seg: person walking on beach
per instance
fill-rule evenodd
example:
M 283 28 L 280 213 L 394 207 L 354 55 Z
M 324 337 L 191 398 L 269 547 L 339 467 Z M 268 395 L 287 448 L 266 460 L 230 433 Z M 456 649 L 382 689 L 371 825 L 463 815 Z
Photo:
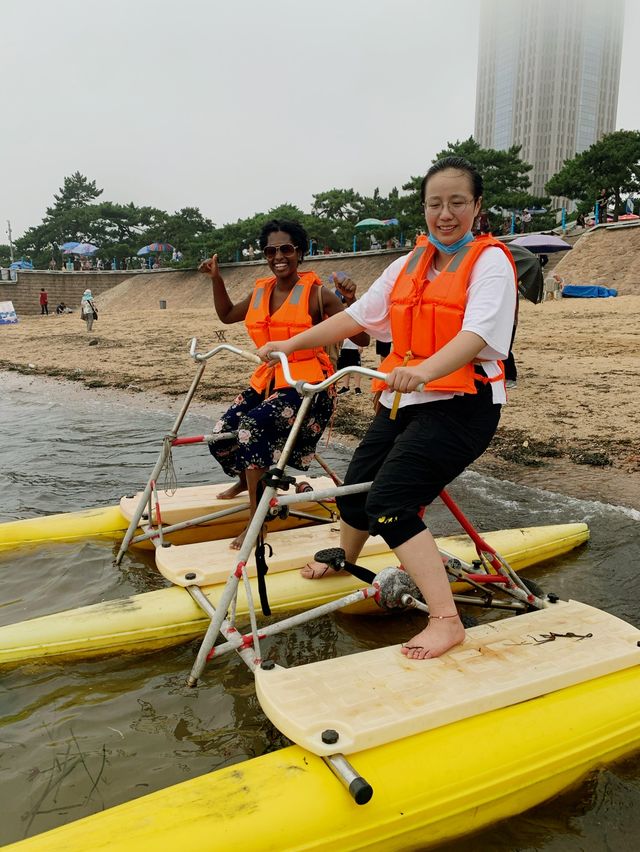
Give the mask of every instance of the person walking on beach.
M 86 329 L 89 333 L 92 329 L 93 323 L 98 317 L 98 313 L 93 298 L 91 290 L 87 289 L 83 294 L 81 304 L 81 317 L 86 321 Z
M 355 562 L 369 535 L 380 534 L 418 586 L 431 612 L 427 626 L 403 646 L 401 653 L 415 660 L 437 657 L 464 640 L 464 632 L 435 540 L 418 513 L 485 451 L 495 433 L 506 396 L 501 360 L 506 359 L 514 323 L 517 290 L 515 265 L 506 247 L 488 234 L 474 238 L 470 230 L 482 206 L 483 184 L 479 172 L 462 157 L 446 157 L 433 164 L 422 181 L 421 194 L 429 235 L 417 238 L 415 251 L 394 261 L 353 306 L 296 336 L 261 346 L 257 353 L 269 366 L 274 349 L 288 355 L 352 336 L 365 329 L 373 335 L 392 340 L 392 350 L 380 367 L 387 379 L 373 383 L 381 392 L 379 410 L 348 468 L 344 485 L 373 481 L 370 493 L 347 495 L 337 499 L 341 517 L 341 543 L 348 561 Z M 310 563 L 302 572 L 304 577 L 319 581 L 333 572 L 326 564 Z
M 45 288 L 41 288 L 39 296 L 39 302 L 41 310 L 41 315 L 48 315 L 48 294 Z
M 283 220 L 273 220 L 265 224 L 259 238 L 259 244 L 273 275 L 256 281 L 253 291 L 235 305 L 231 300 L 219 270 L 217 254 L 203 262 L 198 269 L 211 277 L 215 310 L 224 324 L 243 321 L 256 346 L 287 338 L 300 329 L 308 328 L 343 310 L 343 305 L 335 294 L 325 287 L 313 271 L 301 272 L 299 266 L 308 250 L 308 237 L 303 227 L 297 223 Z M 258 484 L 262 476 L 278 459 L 302 401 L 298 392 L 287 384 L 280 365 L 270 366 L 262 363 L 252 374 L 249 388 L 241 392 L 213 429 L 214 434 L 235 432 L 233 439 L 210 443 L 210 451 L 228 476 L 238 476 L 238 481 L 218 497 L 229 499 L 248 489 L 252 517 L 256 510 Z M 325 391 L 315 396 L 288 463 L 301 472 L 307 470 L 313 458 L 316 446 L 333 412 L 335 400 L 334 392 Z M 298 353 L 292 360 L 290 367 L 294 379 L 317 383 L 334 372 L 326 351 L 319 346 Z M 357 328 L 354 334 L 356 343 L 368 344 L 368 334 Z M 231 543 L 232 549 L 240 549 L 246 530 Z

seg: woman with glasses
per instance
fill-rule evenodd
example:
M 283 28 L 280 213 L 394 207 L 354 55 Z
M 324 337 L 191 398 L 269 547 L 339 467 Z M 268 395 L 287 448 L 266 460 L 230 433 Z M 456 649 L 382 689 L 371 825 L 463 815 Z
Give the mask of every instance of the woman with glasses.
M 218 267 L 217 255 L 202 263 L 198 269 L 211 277 L 215 310 L 224 324 L 243 321 L 256 346 L 283 341 L 342 311 L 344 307 L 338 296 L 325 287 L 313 271 L 300 272 L 299 266 L 308 250 L 308 237 L 303 227 L 297 223 L 281 220 L 271 220 L 261 230 L 259 245 L 273 275 L 256 281 L 253 292 L 235 304 L 231 301 Z M 238 395 L 231 406 L 214 426 L 213 433 L 236 432 L 235 438 L 208 445 L 210 450 L 228 476 L 238 476 L 238 482 L 218 496 L 229 499 L 248 489 L 252 516 L 256 509 L 258 482 L 266 471 L 277 462 L 302 400 L 297 391 L 288 385 L 279 364 L 273 365 L 262 364 L 253 373 L 249 387 Z M 333 412 L 335 396 L 333 389 L 315 396 L 287 465 L 303 471 L 307 470 L 313 458 L 316 446 Z M 297 352 L 291 360 L 290 369 L 294 379 L 318 383 L 334 372 L 324 348 L 317 346 Z M 340 290 L 347 306 L 355 301 L 355 286 L 349 279 Z M 354 342 L 368 345 L 369 334 L 358 328 L 354 333 Z M 244 532 L 231 543 L 232 548 L 239 549 L 244 538 Z
M 392 340 L 391 351 L 379 367 L 387 379 L 373 384 L 381 392 L 377 414 L 349 466 L 344 484 L 373 481 L 370 492 L 338 498 L 341 520 L 341 543 L 348 561 L 355 562 L 369 534 L 381 535 L 420 588 L 431 614 L 427 626 L 403 646 L 402 652 L 411 659 L 435 658 L 464 640 L 464 632 L 436 544 L 420 515 L 447 484 L 483 453 L 495 432 L 506 396 L 501 361 L 508 356 L 516 303 L 516 274 L 512 258 L 504 246 L 488 234 L 474 238 L 470 230 L 482 204 L 483 180 L 473 166 L 461 157 L 447 157 L 433 164 L 420 186 L 428 235 L 418 237 L 413 252 L 393 262 L 358 301 L 341 313 L 289 340 L 264 346 L 257 352 L 267 364 L 274 348 L 289 355 L 302 347 L 318 346 L 367 330 L 373 337 Z M 328 566 L 312 563 L 302 570 L 304 575 L 315 580 L 332 572 Z

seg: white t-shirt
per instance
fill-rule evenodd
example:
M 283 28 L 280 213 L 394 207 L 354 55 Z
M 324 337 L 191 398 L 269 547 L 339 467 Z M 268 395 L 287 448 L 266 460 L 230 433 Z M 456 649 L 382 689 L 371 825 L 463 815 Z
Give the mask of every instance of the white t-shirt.
M 513 270 L 504 252 L 496 247 L 489 247 L 482 252 L 472 269 L 463 321 L 462 330 L 476 333 L 487 343 L 476 358 L 483 361 L 482 367 L 489 379 L 500 375 L 501 369 L 497 362 L 505 359 L 508 355 L 515 315 L 516 293 Z M 374 338 L 387 342 L 392 340 L 389 314 L 390 296 L 396 280 L 408 258 L 403 256 L 391 263 L 358 301 L 346 309 L 347 313 Z M 403 393 L 400 398 L 400 406 L 449 399 L 457 394 L 434 391 Z M 494 403 L 504 404 L 507 400 L 503 381 L 491 382 Z M 380 402 L 390 409 L 396 392 L 383 391 Z M 438 273 L 432 266 L 427 273 L 428 280 L 433 280 Z
M 345 349 L 358 350 L 360 347 L 349 338 L 345 338 L 342 343 L 341 349 Z

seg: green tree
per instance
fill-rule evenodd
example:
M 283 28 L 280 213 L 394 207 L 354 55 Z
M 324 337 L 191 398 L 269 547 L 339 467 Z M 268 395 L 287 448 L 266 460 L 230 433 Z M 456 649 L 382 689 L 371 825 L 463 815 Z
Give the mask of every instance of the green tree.
M 147 244 L 156 241 L 168 242 L 182 252 L 183 256 L 182 266 L 192 266 L 197 264 L 205 254 L 215 229 L 214 223 L 203 215 L 198 207 L 185 207 L 170 216 L 159 211 L 158 215 L 146 232 L 145 239 Z
M 406 194 L 400 197 L 400 218 L 404 228 L 404 233 L 412 238 L 418 233 L 425 229 L 425 220 L 420 191 L 421 184 L 424 176 L 412 176 L 401 188 Z
M 55 205 L 47 209 L 47 215 L 52 216 L 61 211 L 84 207 L 89 204 L 101 195 L 103 190 L 97 188 L 95 181 L 90 181 L 78 171 L 72 175 L 64 178 L 64 185 L 59 190 L 59 196 L 54 193 Z
M 640 131 L 631 131 L 622 130 L 606 135 L 587 149 L 565 162 L 561 170 L 546 183 L 546 190 L 553 195 L 563 196 L 581 202 L 580 207 L 590 209 L 595 199 L 603 194 L 608 198 L 613 197 L 615 203 L 614 222 L 623 211 L 624 204 L 622 196 L 640 190 Z
M 361 217 L 362 209 L 362 197 L 355 190 L 351 189 L 334 189 L 313 195 L 312 214 L 322 218 L 357 221 Z

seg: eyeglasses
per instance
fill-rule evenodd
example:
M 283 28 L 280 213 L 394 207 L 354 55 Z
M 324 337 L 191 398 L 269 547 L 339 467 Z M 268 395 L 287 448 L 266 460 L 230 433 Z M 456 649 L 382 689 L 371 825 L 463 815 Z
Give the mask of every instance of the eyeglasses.
M 278 251 L 279 251 L 283 257 L 293 257 L 297 251 L 297 247 L 289 242 L 278 246 L 268 245 L 264 247 L 263 252 L 265 258 L 270 260 L 275 258 Z
M 457 215 L 463 213 L 464 211 L 469 205 L 474 203 L 474 199 L 465 200 L 459 199 L 455 199 L 444 204 L 440 201 L 427 201 L 422 205 L 427 213 L 439 214 L 445 206 L 451 214 Z

